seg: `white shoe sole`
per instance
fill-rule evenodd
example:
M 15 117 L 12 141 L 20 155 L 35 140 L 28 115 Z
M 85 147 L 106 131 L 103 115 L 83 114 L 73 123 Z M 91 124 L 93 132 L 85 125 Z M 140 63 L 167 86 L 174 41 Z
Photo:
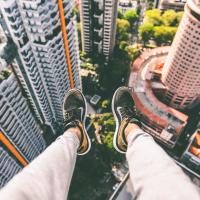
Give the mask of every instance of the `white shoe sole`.
M 77 89 L 70 89 L 67 93 L 64 98 L 64 102 L 65 102 L 65 100 L 69 95 L 69 94 L 74 92 L 75 91 L 81 92 L 80 93 L 82 96 L 84 100 L 85 106 L 85 111 L 83 121 L 83 127 L 84 131 L 86 134 L 86 135 L 88 142 L 88 149 L 83 153 L 77 153 L 77 155 L 84 155 L 88 153 L 90 151 L 91 147 L 91 141 L 86 130 L 85 125 L 86 120 L 87 106 L 86 100 L 81 91 Z M 64 103 L 63 104 L 63 111 L 64 109 Z M 64 115 L 63 116 L 64 118 Z
M 112 100 L 112 110 L 116 124 L 116 125 L 113 141 L 113 145 L 116 150 L 120 153 L 125 154 L 126 152 L 120 150 L 117 145 L 117 134 L 118 136 L 119 123 L 118 118 L 115 112 L 114 105 L 114 100 L 117 93 L 119 89 L 124 88 L 128 89 L 126 88 L 128 87 L 121 87 L 117 89 L 114 94 Z

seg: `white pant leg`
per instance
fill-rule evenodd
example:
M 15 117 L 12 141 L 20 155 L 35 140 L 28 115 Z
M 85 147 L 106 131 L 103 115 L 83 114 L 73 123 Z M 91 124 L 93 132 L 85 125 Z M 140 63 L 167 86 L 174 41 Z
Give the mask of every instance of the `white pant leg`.
M 79 145 L 79 140 L 77 136 L 73 133 L 67 131 L 54 142 L 40 155 L 11 180 L 0 192 L 0 199 L 3 200 L 66 200 L 67 198 L 69 188 L 75 165 L 77 154 L 77 149 Z
M 128 149 L 126 154 L 129 166 L 130 173 L 130 177 L 133 184 L 134 190 L 136 193 L 137 199 L 142 200 L 190 200 L 188 199 L 196 200 L 200 200 L 200 197 L 198 189 L 184 173 L 180 167 L 176 165 L 176 164 L 166 153 L 160 146 L 156 144 L 152 137 L 148 134 L 143 132 L 141 129 L 137 129 L 128 135 Z

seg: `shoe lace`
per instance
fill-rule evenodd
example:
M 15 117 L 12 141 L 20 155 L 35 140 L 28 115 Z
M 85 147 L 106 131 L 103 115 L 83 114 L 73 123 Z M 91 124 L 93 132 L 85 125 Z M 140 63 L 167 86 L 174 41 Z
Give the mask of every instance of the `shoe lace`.
M 64 123 L 67 124 L 68 123 L 76 120 L 79 119 L 78 114 L 79 114 L 77 110 L 78 109 L 73 109 L 69 111 L 65 111 L 64 116 Z
M 136 118 L 135 113 L 136 113 L 134 108 L 129 106 L 124 106 L 126 107 L 122 107 L 119 109 L 122 116 L 122 118 L 130 119 L 130 120 L 134 118 Z

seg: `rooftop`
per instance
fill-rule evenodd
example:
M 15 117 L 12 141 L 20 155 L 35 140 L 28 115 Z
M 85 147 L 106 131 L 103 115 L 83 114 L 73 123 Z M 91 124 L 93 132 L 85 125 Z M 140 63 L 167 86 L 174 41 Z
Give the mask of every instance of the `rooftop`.
M 129 82 L 129 86 L 133 86 L 134 91 L 133 93 L 133 97 L 135 101 L 136 107 L 149 118 L 156 122 L 160 125 L 166 127 L 169 123 L 175 127 L 177 132 L 178 132 L 187 124 L 188 116 L 166 105 L 159 100 L 157 98 L 154 94 L 152 88 L 152 84 L 156 87 L 161 86 L 161 89 L 165 87 L 161 84 L 157 83 L 153 83 L 153 82 L 146 79 L 148 73 L 148 69 L 151 69 L 150 63 L 155 64 L 155 58 L 159 58 L 165 59 L 168 53 L 169 47 L 162 47 L 164 48 L 159 48 L 152 50 L 148 50 L 141 55 L 133 64 L 132 68 L 133 72 L 132 74 L 133 78 L 132 77 L 132 82 L 133 83 Z M 157 70 L 161 70 L 161 60 L 159 59 L 155 69 Z

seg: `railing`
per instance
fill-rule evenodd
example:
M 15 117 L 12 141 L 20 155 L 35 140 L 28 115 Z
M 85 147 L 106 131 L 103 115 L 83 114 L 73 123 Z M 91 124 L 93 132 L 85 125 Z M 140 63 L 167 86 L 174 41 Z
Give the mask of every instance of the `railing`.
M 128 172 L 120 183 L 117 188 L 109 199 L 110 200 L 116 200 L 116 199 L 121 191 L 122 189 L 129 177 L 129 172 Z

